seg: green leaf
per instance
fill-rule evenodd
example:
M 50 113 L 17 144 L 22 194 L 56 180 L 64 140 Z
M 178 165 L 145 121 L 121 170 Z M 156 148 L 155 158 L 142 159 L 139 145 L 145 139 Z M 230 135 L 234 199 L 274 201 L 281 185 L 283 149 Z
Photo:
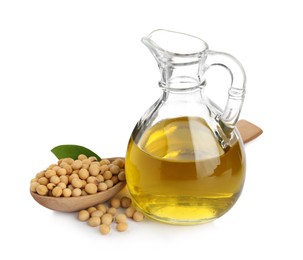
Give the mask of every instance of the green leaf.
M 58 159 L 69 158 L 77 159 L 78 155 L 83 154 L 87 156 L 87 157 L 94 156 L 100 161 L 101 159 L 97 154 L 85 147 L 77 145 L 61 145 L 54 147 L 51 151 Z

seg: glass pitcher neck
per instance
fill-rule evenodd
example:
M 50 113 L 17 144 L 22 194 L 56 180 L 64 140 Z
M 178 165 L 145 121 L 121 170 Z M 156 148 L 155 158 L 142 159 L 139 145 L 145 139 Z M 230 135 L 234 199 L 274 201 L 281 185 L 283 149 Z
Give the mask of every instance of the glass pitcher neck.
M 176 102 L 174 101 L 189 102 L 196 102 L 201 103 L 204 97 L 204 89 L 201 87 L 196 87 L 192 88 L 182 89 L 162 88 L 163 91 L 162 98 L 163 101 L 167 101 L 172 102 L 170 101 Z
M 158 64 L 161 76 L 159 83 L 159 86 L 164 89 L 167 89 L 173 91 L 189 91 L 200 88 L 204 87 L 205 81 L 203 75 L 203 69 L 199 60 L 194 62 L 181 64 L 176 64 L 169 62 L 164 63 L 158 62 Z
M 166 118 L 194 117 L 198 118 L 202 118 L 208 121 L 210 116 L 210 112 L 207 106 L 206 100 L 204 94 L 204 89 L 199 88 L 182 90 L 183 91 L 166 88 L 167 89 L 162 89 L 163 91 L 161 98 L 157 101 L 159 106 L 159 110 L 155 114 L 160 121 Z
M 156 59 L 161 74 L 161 78 L 159 84 L 162 88 L 174 89 L 177 90 L 190 89 L 200 87 L 204 84 L 204 80 L 203 76 L 204 72 L 204 66 L 207 55 L 208 46 L 204 41 L 196 37 L 187 34 L 163 30 L 156 30 L 147 36 L 142 38 L 142 42 L 146 45 Z

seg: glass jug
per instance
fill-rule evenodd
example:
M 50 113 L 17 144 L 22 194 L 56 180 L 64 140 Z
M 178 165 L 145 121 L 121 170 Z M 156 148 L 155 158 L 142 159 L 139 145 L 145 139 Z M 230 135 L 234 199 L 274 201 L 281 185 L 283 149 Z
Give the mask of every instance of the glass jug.
M 235 126 L 240 113 L 245 93 L 245 73 L 240 63 L 233 57 L 225 53 L 210 51 L 207 44 L 203 40 L 187 34 L 163 30 L 157 30 L 142 39 L 157 61 L 160 71 L 161 77 L 159 85 L 163 92 L 160 98 L 152 105 L 138 122 L 131 135 L 126 154 L 126 174 L 127 186 L 135 204 L 144 214 L 153 219 L 166 223 L 184 225 L 203 223 L 216 219 L 226 213 L 235 203 L 241 194 L 245 177 L 245 155 L 242 141 Z M 230 73 L 232 80 L 228 93 L 227 103 L 223 111 L 206 96 L 204 91 L 206 87 L 205 72 L 213 65 L 220 65 L 227 69 Z

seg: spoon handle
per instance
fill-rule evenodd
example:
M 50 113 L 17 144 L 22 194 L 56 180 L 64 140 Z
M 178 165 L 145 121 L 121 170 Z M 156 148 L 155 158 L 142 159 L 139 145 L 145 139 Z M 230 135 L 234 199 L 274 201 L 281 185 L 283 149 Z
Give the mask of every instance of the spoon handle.
M 263 133 L 263 130 L 257 126 L 250 122 L 242 119 L 243 120 L 239 120 L 236 125 L 238 130 L 239 131 L 244 143 L 247 143 L 251 141 L 259 136 Z

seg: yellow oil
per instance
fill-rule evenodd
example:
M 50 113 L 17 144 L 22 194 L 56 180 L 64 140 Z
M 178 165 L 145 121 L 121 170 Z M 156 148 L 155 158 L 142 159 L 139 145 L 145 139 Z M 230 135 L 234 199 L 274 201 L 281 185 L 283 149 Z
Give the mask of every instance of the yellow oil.
M 127 185 L 135 203 L 147 216 L 166 223 L 186 225 L 208 222 L 221 216 L 233 206 L 241 192 L 245 176 L 245 161 L 242 144 L 237 141 L 226 153 L 217 143 L 212 132 L 203 119 L 196 117 L 179 117 L 160 121 L 143 134 L 137 144 L 131 137 L 126 156 L 126 171 Z

